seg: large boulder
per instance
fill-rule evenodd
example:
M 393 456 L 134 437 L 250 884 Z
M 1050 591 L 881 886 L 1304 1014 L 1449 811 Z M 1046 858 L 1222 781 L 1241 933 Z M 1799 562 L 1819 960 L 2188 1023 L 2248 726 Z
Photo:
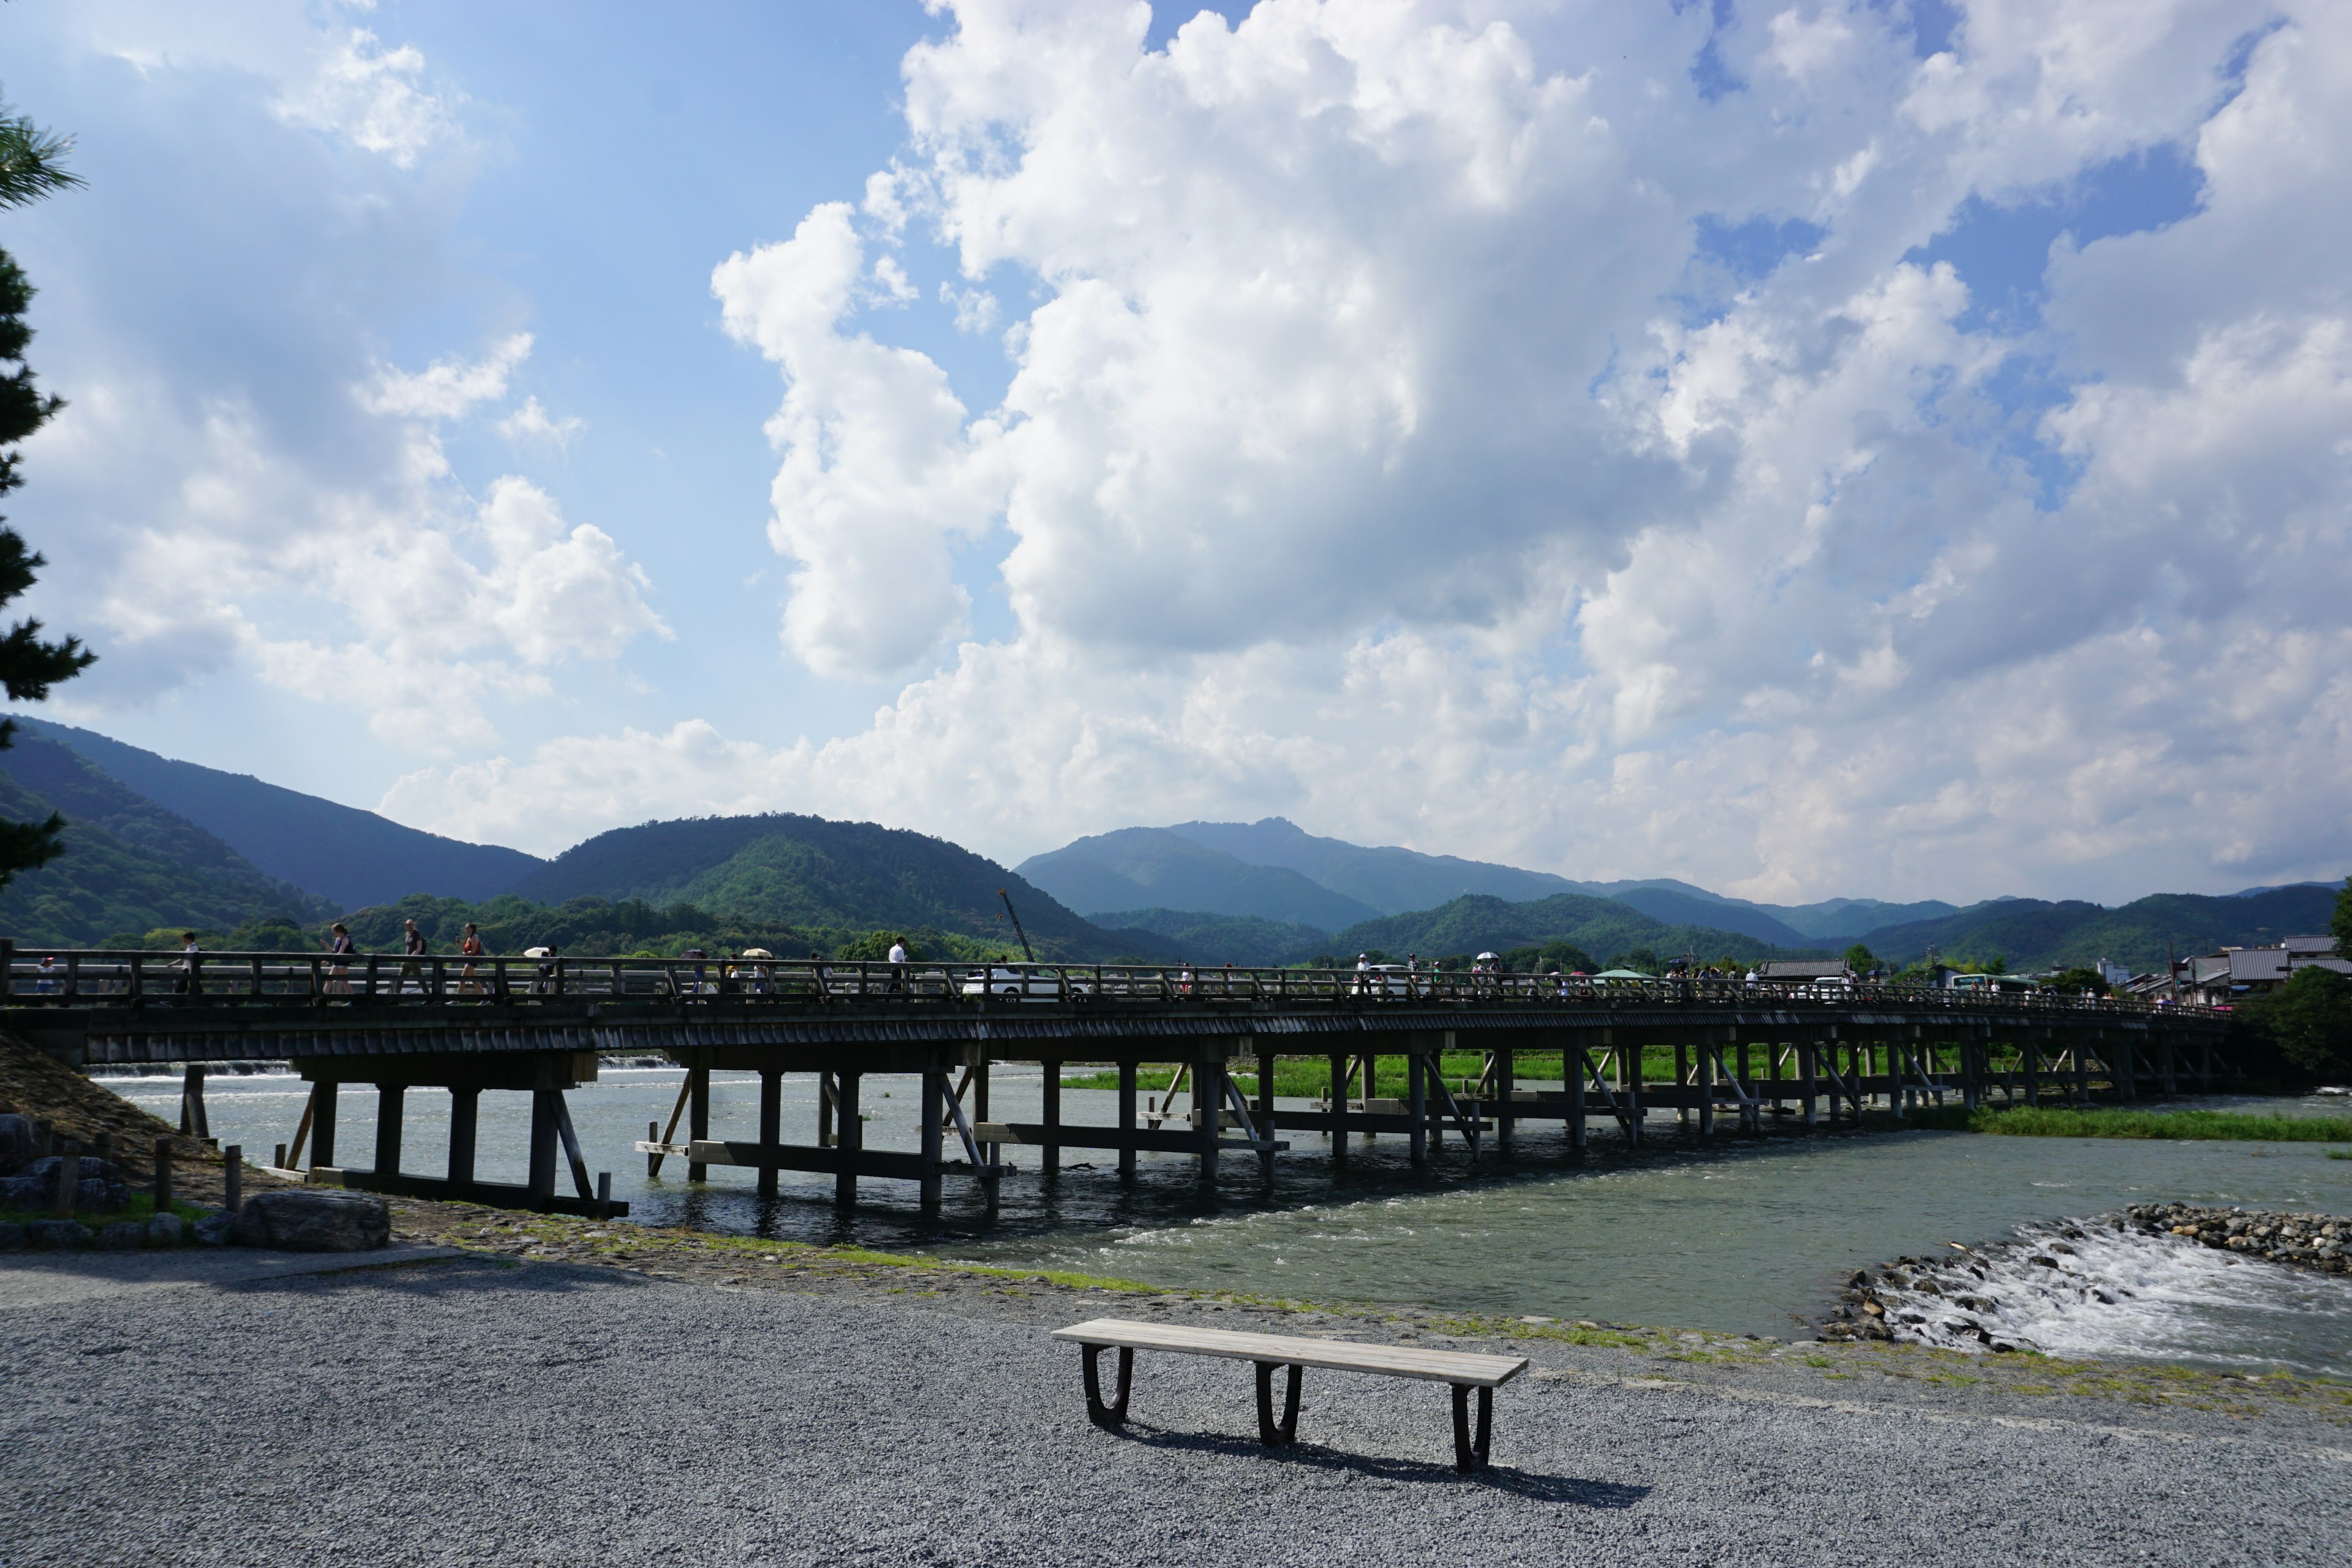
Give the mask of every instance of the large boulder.
M 234 1215 L 223 1211 L 213 1211 L 201 1217 L 194 1227 L 194 1236 L 198 1244 L 205 1246 L 225 1246 L 235 1241 L 236 1219 Z
M 145 1226 L 139 1221 L 124 1220 L 108 1224 L 98 1233 L 97 1245 L 105 1250 L 137 1250 L 145 1244 Z
M 169 1247 L 180 1245 L 186 1237 L 186 1227 L 177 1215 L 167 1212 L 152 1216 L 146 1225 L 146 1243 L 153 1247 Z
M 0 1114 L 0 1176 L 13 1174 L 37 1156 L 39 1142 L 37 1131 L 31 1120 L 21 1114 Z
M 36 1246 L 51 1249 L 76 1249 L 89 1247 L 94 1235 L 89 1226 L 73 1220 L 35 1221 L 26 1228 Z
M 258 1193 L 247 1197 L 236 1220 L 236 1237 L 241 1245 L 305 1251 L 366 1250 L 384 1247 L 390 1237 L 390 1205 L 381 1196 L 337 1189 L 298 1188 Z

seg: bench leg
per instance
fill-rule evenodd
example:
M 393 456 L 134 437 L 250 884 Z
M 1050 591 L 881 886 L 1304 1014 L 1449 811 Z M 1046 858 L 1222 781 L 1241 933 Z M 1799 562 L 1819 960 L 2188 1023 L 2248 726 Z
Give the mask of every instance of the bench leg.
M 1114 1403 L 1106 1405 L 1101 1397 L 1097 1357 L 1107 1346 L 1089 1344 L 1084 1346 L 1083 1378 L 1090 1419 L 1099 1426 L 1115 1426 L 1123 1422 L 1127 1415 L 1130 1390 L 1133 1351 L 1128 1347 L 1118 1348 L 1118 1369 L 1117 1396 Z
M 1452 1396 L 1456 1470 L 1466 1472 L 1486 1468 L 1490 1455 L 1493 1389 L 1482 1386 L 1477 1389 L 1478 1409 L 1475 1447 L 1472 1440 L 1468 1407 L 1471 1388 L 1467 1385 L 1452 1384 Z
M 1261 1444 L 1269 1447 L 1286 1447 L 1295 1444 L 1303 1367 L 1296 1363 L 1287 1365 L 1287 1382 L 1284 1415 L 1279 1425 L 1275 1421 L 1272 1385 L 1274 1373 L 1280 1363 L 1256 1362 L 1255 1366 Z

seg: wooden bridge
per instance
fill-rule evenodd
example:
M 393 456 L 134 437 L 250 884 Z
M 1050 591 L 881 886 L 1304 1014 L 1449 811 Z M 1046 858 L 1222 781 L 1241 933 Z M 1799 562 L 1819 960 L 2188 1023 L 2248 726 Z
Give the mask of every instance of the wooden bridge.
M 563 1094 L 595 1079 L 601 1052 L 663 1053 L 687 1069 L 677 1110 L 636 1147 L 653 1167 L 677 1158 L 698 1182 L 714 1163 L 751 1167 L 771 1194 L 781 1169 L 833 1173 L 838 1202 L 855 1203 L 861 1177 L 910 1181 L 929 1210 L 949 1176 L 978 1181 L 994 1200 L 1006 1145 L 1030 1145 L 1051 1177 L 1065 1150 L 1116 1151 L 1123 1176 L 1145 1150 L 1190 1155 L 1211 1182 L 1224 1153 L 1253 1156 L 1269 1175 L 1290 1134 L 1318 1135 L 1343 1160 L 1352 1137 L 1402 1136 L 1416 1164 L 1451 1134 L 1475 1155 L 1555 1123 L 1576 1155 L 1597 1128 L 1638 1144 L 1661 1110 L 1699 1136 L 1854 1125 L 1873 1105 L 1902 1114 L 1921 1104 L 2168 1096 L 2232 1076 L 2226 1013 L 2053 995 L 1984 995 L 1910 987 L 1366 971 L 730 960 L 61 952 L 28 955 L 0 940 L 0 1026 L 78 1065 L 183 1064 L 184 1130 L 204 1135 L 206 1063 L 283 1060 L 314 1087 L 286 1165 L 299 1165 L 306 1139 L 313 1177 L 375 1190 L 573 1212 L 623 1212 L 593 1186 Z M 519 1187 L 475 1179 L 475 1128 L 483 1090 L 532 1095 L 529 1181 Z M 919 1077 L 923 1135 L 915 1152 L 864 1148 L 858 1110 L 863 1080 L 877 1074 Z M 453 1094 L 446 1173 L 402 1169 L 403 1096 L 421 1085 Z M 341 1085 L 374 1085 L 382 1100 L 372 1168 L 338 1165 L 334 1107 Z M 714 1137 L 709 1117 L 713 1070 L 756 1072 L 761 1083 L 758 1125 L 748 1138 Z M 1117 1068 L 1117 1118 L 1106 1126 L 1062 1119 L 1061 1071 L 1081 1062 Z M 1045 1073 L 1042 1121 L 991 1121 L 989 1073 L 997 1063 L 1038 1064 Z M 786 1143 L 780 1122 L 784 1074 L 814 1073 L 823 1082 L 816 1142 Z M 1276 1106 L 1276 1060 L 1304 1058 L 1328 1067 L 1328 1087 L 1307 1110 Z M 1139 1069 L 1173 1068 L 1190 1100 L 1178 1126 L 1162 1104 L 1139 1116 Z M 1403 1093 L 1383 1098 L 1375 1063 L 1400 1059 Z M 1479 1068 L 1449 1082 L 1444 1058 L 1466 1051 Z M 1235 1067 L 1255 1071 L 1254 1098 L 1234 1080 Z M 558 1191 L 559 1150 L 575 1191 Z

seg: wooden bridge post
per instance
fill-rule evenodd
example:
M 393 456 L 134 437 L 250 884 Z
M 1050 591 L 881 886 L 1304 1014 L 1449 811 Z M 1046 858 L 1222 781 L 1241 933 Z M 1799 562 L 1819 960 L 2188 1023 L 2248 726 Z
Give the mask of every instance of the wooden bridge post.
M 1959 1066 L 1964 1108 L 1971 1112 L 1979 1107 L 1982 1098 L 1982 1077 L 1989 1025 L 1963 1032 L 1959 1041 Z
M 2099 1031 L 2078 1026 L 2073 1030 L 2071 1042 L 2073 1052 L 2075 1099 L 2077 1105 L 2086 1110 L 2091 1104 L 2088 1046 L 2101 1037 Z
M 1718 1063 L 1716 1057 L 1715 1030 L 1705 1029 L 1697 1043 L 1698 1070 L 1696 1075 L 1700 1094 L 1696 1110 L 1697 1131 L 1702 1141 L 1711 1138 L 1714 1129 L 1714 1100 L 1718 1079 Z
M 2016 1044 L 2020 1054 L 2021 1074 L 2026 1102 L 2029 1107 L 2039 1107 L 2040 1101 L 2039 1042 L 2035 1029 L 2029 1027 L 2022 1031 Z
M 1197 1143 L 1197 1176 L 1201 1182 L 1213 1184 L 1216 1177 L 1221 1110 L 1225 1079 L 1224 1043 L 1217 1040 L 1201 1048 L 1192 1066 L 1192 1115 Z
M 205 1096 L 206 1068 L 203 1064 L 191 1062 L 184 1069 L 179 1131 L 201 1140 L 210 1138 Z
M 1138 1064 L 1131 1060 L 1118 1064 L 1118 1116 L 1122 1133 L 1131 1133 L 1136 1131 L 1138 1093 Z M 1123 1179 L 1131 1179 L 1137 1174 L 1138 1154 L 1134 1146 L 1129 1142 L 1118 1150 L 1118 1173 Z
M 1626 1098 L 1629 1146 L 1638 1148 L 1643 1142 L 1646 1115 L 1643 1096 L 1644 1072 L 1644 1042 L 1639 1037 L 1632 1043 L 1617 1041 L 1614 1027 L 1604 1032 L 1604 1037 L 1614 1046 L 1617 1064 Z
M 479 1097 L 482 1090 L 477 1085 L 451 1085 L 451 1118 L 448 1142 L 447 1177 L 456 1196 L 463 1197 L 465 1189 L 471 1186 L 475 1178 Z
M 708 1141 L 709 1134 L 710 1070 L 708 1065 L 698 1064 L 688 1068 L 688 1142 Z M 691 1183 L 701 1183 L 707 1180 L 707 1164 L 689 1161 L 686 1178 Z M 707 1053 L 697 1053 L 702 1056 L 707 1063 Z
M 336 1162 L 335 1138 L 339 1085 L 334 1079 L 322 1078 L 314 1083 L 311 1097 L 311 1168 L 334 1165 Z
M 1798 1056 L 1798 1072 L 1801 1089 L 1801 1125 L 1809 1133 L 1816 1129 L 1818 1121 L 1817 1101 L 1818 1083 L 1815 1055 L 1816 1047 L 1810 1032 L 1801 1027 L 1795 1044 Z
M 1375 1095 L 1377 1053 L 1375 1049 L 1367 1049 L 1362 1055 L 1360 1060 L 1362 1098 L 1369 1102 Z M 1368 1145 L 1376 1143 L 1379 1133 L 1368 1127 L 1361 1135 Z
M 379 1083 L 378 1088 L 379 1105 L 375 1142 L 374 1173 L 379 1175 L 398 1174 L 401 1162 L 405 1086 L 398 1083 Z
M 1269 1046 L 1260 1045 L 1256 1050 L 1258 1092 L 1256 1098 L 1257 1124 L 1255 1130 L 1255 1136 L 1264 1145 L 1259 1152 L 1262 1174 L 1268 1181 L 1274 1176 L 1276 1154 L 1272 1146 L 1275 1137 L 1275 1088 L 1276 1057 Z
M 758 1139 L 761 1162 L 757 1173 L 757 1193 L 760 1197 L 774 1198 L 779 1189 L 778 1167 L 772 1163 L 781 1142 L 781 1119 L 782 1074 L 780 1069 L 763 1068 L 760 1071 L 760 1098 Z
M 1334 1054 L 1329 1058 L 1329 1095 L 1330 1119 L 1328 1136 L 1331 1157 L 1337 1162 L 1346 1159 L 1346 1123 L 1349 1100 L 1349 1058 L 1343 1054 Z
M 1416 1035 L 1408 1039 L 1407 1060 L 1409 1136 L 1409 1153 L 1411 1163 L 1417 1167 L 1427 1163 L 1428 1144 L 1426 1075 L 1428 1071 L 1428 1061 L 1421 1044 L 1423 1037 Z
M 921 1173 L 919 1183 L 919 1205 L 924 1215 L 936 1215 L 940 1206 L 943 1188 L 942 1163 L 943 1159 L 942 1119 L 946 1116 L 947 1067 L 938 1059 L 922 1072 L 919 1099 L 921 1125 L 920 1144 Z
M 1687 1131 L 1690 1126 L 1692 1107 L 1687 1103 L 1685 1096 L 1692 1084 L 1687 1044 L 1678 1037 L 1673 1046 L 1675 1083 L 1675 1113 L 1678 1131 Z
M 1572 1156 L 1580 1160 L 1586 1152 L 1588 1144 L 1585 1087 L 1591 1070 L 1591 1059 L 1581 1037 L 1562 1031 L 1558 1037 L 1562 1049 L 1562 1064 L 1568 1096 L 1568 1131 Z
M 2138 1057 L 2130 1036 L 2123 1036 L 2103 1049 L 2118 1100 L 2135 1102 L 2137 1097 Z
M 2171 1099 L 2177 1095 L 2176 1048 L 2171 1031 L 2168 1029 L 2159 1041 L 2158 1068 L 2161 1089 L 2165 1098 Z
M 854 1206 L 857 1200 L 857 1162 L 862 1147 L 862 1124 L 858 1110 L 860 1073 L 844 1070 L 837 1075 L 836 1103 L 838 1117 L 835 1203 L 844 1207 Z
M 990 1120 L 990 1063 L 983 1054 L 975 1062 L 971 1070 L 971 1119 L 975 1124 Z M 1000 1194 L 997 1171 L 1002 1145 L 983 1141 L 979 1146 L 984 1168 L 981 1178 L 988 1211 L 992 1214 L 998 1206 Z
M 1516 1117 L 1514 1108 L 1516 1055 L 1517 1040 L 1516 1036 L 1507 1036 L 1498 1051 L 1494 1076 L 1494 1090 L 1497 1106 L 1496 1121 L 1497 1147 L 1507 1152 L 1513 1146 Z
M 533 1208 L 544 1208 L 551 1203 L 556 1177 L 559 1134 L 556 1113 L 557 1090 L 545 1085 L 546 1073 L 542 1073 L 542 1085 L 533 1089 L 528 1169 L 528 1202 Z
M 1061 1062 L 1049 1060 L 1042 1063 L 1041 1106 L 1046 1141 L 1041 1145 L 1040 1166 L 1044 1178 L 1050 1182 L 1058 1179 L 1061 1149 L 1057 1138 L 1061 1124 Z

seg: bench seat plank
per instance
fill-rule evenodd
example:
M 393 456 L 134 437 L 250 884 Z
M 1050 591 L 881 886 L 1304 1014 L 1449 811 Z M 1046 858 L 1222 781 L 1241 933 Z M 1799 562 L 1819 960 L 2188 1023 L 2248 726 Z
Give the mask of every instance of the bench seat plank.
M 1244 1332 L 1112 1319 L 1098 1319 L 1055 1331 L 1052 1338 L 1078 1343 L 1161 1351 L 1444 1382 L 1465 1386 L 1496 1388 L 1528 1366 L 1527 1358 Z

